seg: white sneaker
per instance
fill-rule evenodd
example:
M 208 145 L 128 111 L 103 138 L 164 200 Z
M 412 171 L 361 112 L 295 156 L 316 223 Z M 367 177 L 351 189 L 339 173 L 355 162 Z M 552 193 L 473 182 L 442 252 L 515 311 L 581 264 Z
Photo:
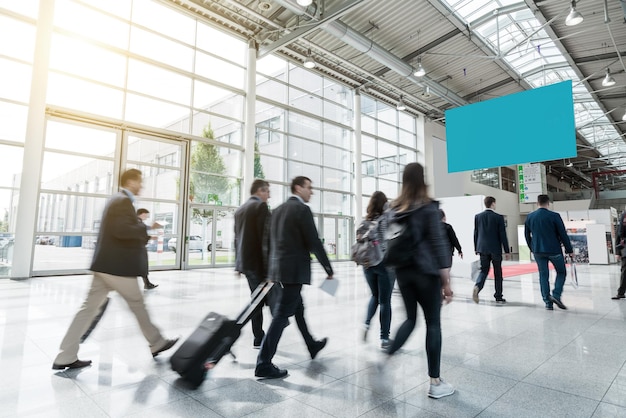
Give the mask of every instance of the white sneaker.
M 363 324 L 363 328 L 362 333 L 363 341 L 365 342 L 367 341 L 367 337 L 369 329 L 369 325 L 367 324 Z
M 454 387 L 440 379 L 440 383 L 438 385 L 430 384 L 429 390 L 427 395 L 432 398 L 437 399 L 447 396 L 452 395 L 455 391 Z

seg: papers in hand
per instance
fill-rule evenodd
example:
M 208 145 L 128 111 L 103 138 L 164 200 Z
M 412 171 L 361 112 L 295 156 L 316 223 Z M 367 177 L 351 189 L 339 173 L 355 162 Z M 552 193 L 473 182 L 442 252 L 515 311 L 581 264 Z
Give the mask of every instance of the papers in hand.
M 337 289 L 339 284 L 337 279 L 333 278 L 334 279 L 327 279 L 323 280 L 320 286 L 320 289 L 327 293 L 331 296 L 335 296 Z

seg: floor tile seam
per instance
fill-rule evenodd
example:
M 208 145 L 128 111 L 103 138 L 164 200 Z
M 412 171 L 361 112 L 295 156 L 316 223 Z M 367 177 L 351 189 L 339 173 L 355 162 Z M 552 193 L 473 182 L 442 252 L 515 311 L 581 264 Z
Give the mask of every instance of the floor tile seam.
M 593 399 L 583 395 L 572 393 L 551 387 L 549 387 L 543 386 L 539 384 L 526 381 L 521 381 L 518 383 L 521 383 L 538 388 L 546 390 L 546 389 L 552 391 L 571 396 L 578 398 L 581 398 L 590 401 L 599 403 L 603 401 L 601 400 Z
M 613 385 L 615 384 L 620 372 L 624 367 L 626 365 L 626 361 L 624 361 L 617 371 L 615 375 L 611 381 L 611 383 L 603 395 L 601 401 L 604 402 L 610 403 L 614 405 L 618 405 L 607 401 L 604 401 L 604 399 L 610 390 Z M 621 406 L 623 405 L 619 405 L 617 406 Z

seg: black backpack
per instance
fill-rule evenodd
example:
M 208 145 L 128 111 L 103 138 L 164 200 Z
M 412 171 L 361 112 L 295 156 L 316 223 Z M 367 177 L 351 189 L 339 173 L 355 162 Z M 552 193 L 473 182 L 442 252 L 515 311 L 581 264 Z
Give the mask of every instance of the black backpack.
M 388 228 L 385 233 L 385 237 L 387 248 L 383 260 L 386 266 L 395 268 L 408 266 L 414 263 L 415 249 L 415 242 L 411 225 L 411 221 L 412 215 L 399 217 L 395 214 L 389 221 Z

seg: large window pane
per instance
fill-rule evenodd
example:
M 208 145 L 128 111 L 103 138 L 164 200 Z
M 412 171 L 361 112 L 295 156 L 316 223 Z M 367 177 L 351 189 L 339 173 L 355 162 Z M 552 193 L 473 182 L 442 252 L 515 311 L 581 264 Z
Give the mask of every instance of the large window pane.
M 243 96 L 221 88 L 196 80 L 194 83 L 194 107 L 201 108 L 210 112 L 232 117 L 241 120 L 243 119 L 244 100 Z
M 78 234 L 66 235 L 49 235 L 41 234 L 36 237 L 36 242 L 40 242 L 35 247 L 33 261 L 33 272 L 49 271 L 87 270 L 90 266 L 93 256 L 93 250 L 97 239 L 96 235 L 82 235 Z M 46 242 L 50 244 L 41 243 Z
M 323 149 L 324 151 L 324 165 L 330 167 L 339 169 L 347 171 L 351 170 L 352 161 L 352 157 L 350 152 L 325 145 Z
M 347 129 L 342 128 L 336 125 L 327 122 L 323 124 L 323 131 L 324 135 L 323 142 L 327 144 L 338 146 L 345 149 L 352 149 L 351 136 L 351 131 Z
M 57 234 L 65 232 L 97 233 L 99 228 L 101 218 L 108 196 L 100 198 L 75 194 L 57 193 L 41 193 L 39 197 L 39 204 L 37 228 L 37 234 L 48 233 Z M 58 236 L 54 243 L 56 246 L 77 246 L 63 241 L 64 236 Z
M 86 193 L 95 193 L 97 181 L 107 181 L 108 174 L 113 172 L 113 160 L 105 160 L 84 156 L 76 156 L 46 151 L 44 155 L 42 168 L 41 189 L 79 192 Z M 108 190 L 104 194 L 111 194 Z
M 321 96 L 323 96 L 322 83 L 322 77 L 304 68 L 290 64 L 289 77 L 289 82 L 291 86 L 298 87 L 308 92 Z
M 340 123 L 348 125 L 351 124 L 352 112 L 347 108 L 328 101 L 323 102 L 324 109 L 323 116 L 328 119 Z
M 198 22 L 197 29 L 197 46 L 205 51 L 210 52 L 218 56 L 238 64 L 243 65 L 245 61 L 247 46 L 245 42 L 230 35 L 228 35 L 203 23 Z
M 267 181 L 274 181 L 281 182 L 286 180 L 284 165 L 284 159 L 261 154 L 259 157 L 261 166 L 263 171 L 264 177 Z
M 28 107 L 0 101 L 0 139 L 7 141 L 23 143 L 25 139 L 26 126 L 27 122 Z
M 5 40 L 0 43 L 0 55 L 4 55 L 28 62 L 32 62 L 34 54 L 35 36 L 35 26 L 30 24 L 19 21 L 6 16 L 0 16 L 0 39 Z M 19 42 L 11 41 L 19 39 Z
M 288 130 L 290 134 L 304 137 L 320 141 L 321 122 L 318 119 L 310 118 L 295 112 L 291 111 L 288 117 Z
M 186 71 L 193 71 L 193 61 L 194 53 L 193 49 L 178 42 L 170 40 L 151 32 L 146 31 L 136 27 L 131 28 L 130 51 L 143 56 Z
M 351 212 L 351 208 L 350 201 L 351 203 L 351 198 L 349 194 L 345 194 L 326 191 L 323 193 L 324 207 L 324 213 L 343 215 L 341 214 L 348 214 Z
M 310 94 L 299 89 L 289 88 L 289 104 L 293 107 L 300 110 L 320 116 L 322 115 L 322 99 L 316 96 Z
M 191 102 L 191 80 L 187 77 L 175 73 L 164 69 L 135 60 L 131 59 L 129 62 L 128 85 L 128 89 L 155 97 L 181 104 L 189 105 Z
M 0 67 L 2 70 L 2 75 L 0 78 L 0 98 L 4 98 L 27 103 L 29 99 L 32 66 L 1 58 L 0 59 Z
M 128 47 L 129 24 L 116 18 L 104 14 L 98 11 L 72 1 L 64 0 L 56 0 L 55 5 L 54 25 L 79 34 L 83 37 L 90 38 L 109 45 L 124 49 Z
M 177 39 L 189 44 L 193 44 L 195 35 L 195 20 L 182 13 L 176 13 L 173 9 L 152 0 L 133 0 L 132 17 L 134 22 L 172 38 Z
M 0 187 L 18 187 L 21 173 L 22 171 L 23 151 L 23 147 L 4 145 L 0 144 Z M 3 220 L 3 211 L 11 206 L 0 206 L 0 225 Z
M 46 139 L 45 144 L 47 150 L 67 151 L 102 156 L 113 158 L 116 146 L 117 132 L 90 128 L 85 126 L 64 123 L 51 120 L 47 122 L 46 133 Z
M 259 76 L 257 79 L 257 90 L 256 92 L 259 97 L 263 97 L 280 103 L 287 104 L 287 86 L 281 82 Z
M 57 34 L 53 35 L 50 63 L 50 68 L 73 74 L 119 87 L 124 87 L 126 72 L 126 57 L 77 39 Z
M 47 94 L 49 104 L 67 108 L 80 110 L 80 111 L 113 118 L 121 119 L 122 115 L 123 91 L 57 73 L 51 72 L 49 76 L 49 81 Z
M 182 125 L 179 123 L 183 118 L 188 120 L 189 114 L 189 109 L 185 107 L 172 104 L 132 94 L 128 94 L 126 104 L 126 119 L 135 122 L 150 126 L 161 128 L 167 127 L 168 129 L 188 133 L 188 130 L 184 130 L 185 126 L 188 128 L 188 123 Z
M 259 152 L 281 158 L 284 156 L 284 135 L 280 133 L 274 131 L 258 128 L 257 131 L 257 140 Z
M 240 67 L 227 62 L 204 53 L 197 52 L 196 57 L 195 72 L 199 75 L 239 89 L 243 89 L 245 78 L 244 69 Z
M 288 137 L 288 158 L 293 160 L 302 161 L 313 164 L 321 164 L 321 144 L 293 137 Z
M 202 112 L 198 112 L 194 114 L 193 121 L 192 134 L 196 136 L 201 136 L 206 137 L 204 133 L 205 128 L 209 126 L 213 130 L 210 139 L 231 144 L 241 145 L 242 141 L 242 136 L 243 124 L 239 122 L 209 114 Z
M 229 179 L 229 176 L 235 176 L 239 177 L 241 172 L 241 153 L 238 151 L 214 145 L 206 142 L 195 141 L 192 143 L 191 156 L 191 167 L 189 191 L 190 196 L 193 196 L 193 201 L 200 203 L 208 203 L 220 201 L 224 204 L 233 200 L 233 195 L 239 187 L 237 179 Z
M 329 189 L 338 190 L 343 190 L 349 192 L 351 191 L 351 180 L 352 176 L 350 172 L 336 170 L 325 167 L 323 171 L 324 175 L 322 187 Z

